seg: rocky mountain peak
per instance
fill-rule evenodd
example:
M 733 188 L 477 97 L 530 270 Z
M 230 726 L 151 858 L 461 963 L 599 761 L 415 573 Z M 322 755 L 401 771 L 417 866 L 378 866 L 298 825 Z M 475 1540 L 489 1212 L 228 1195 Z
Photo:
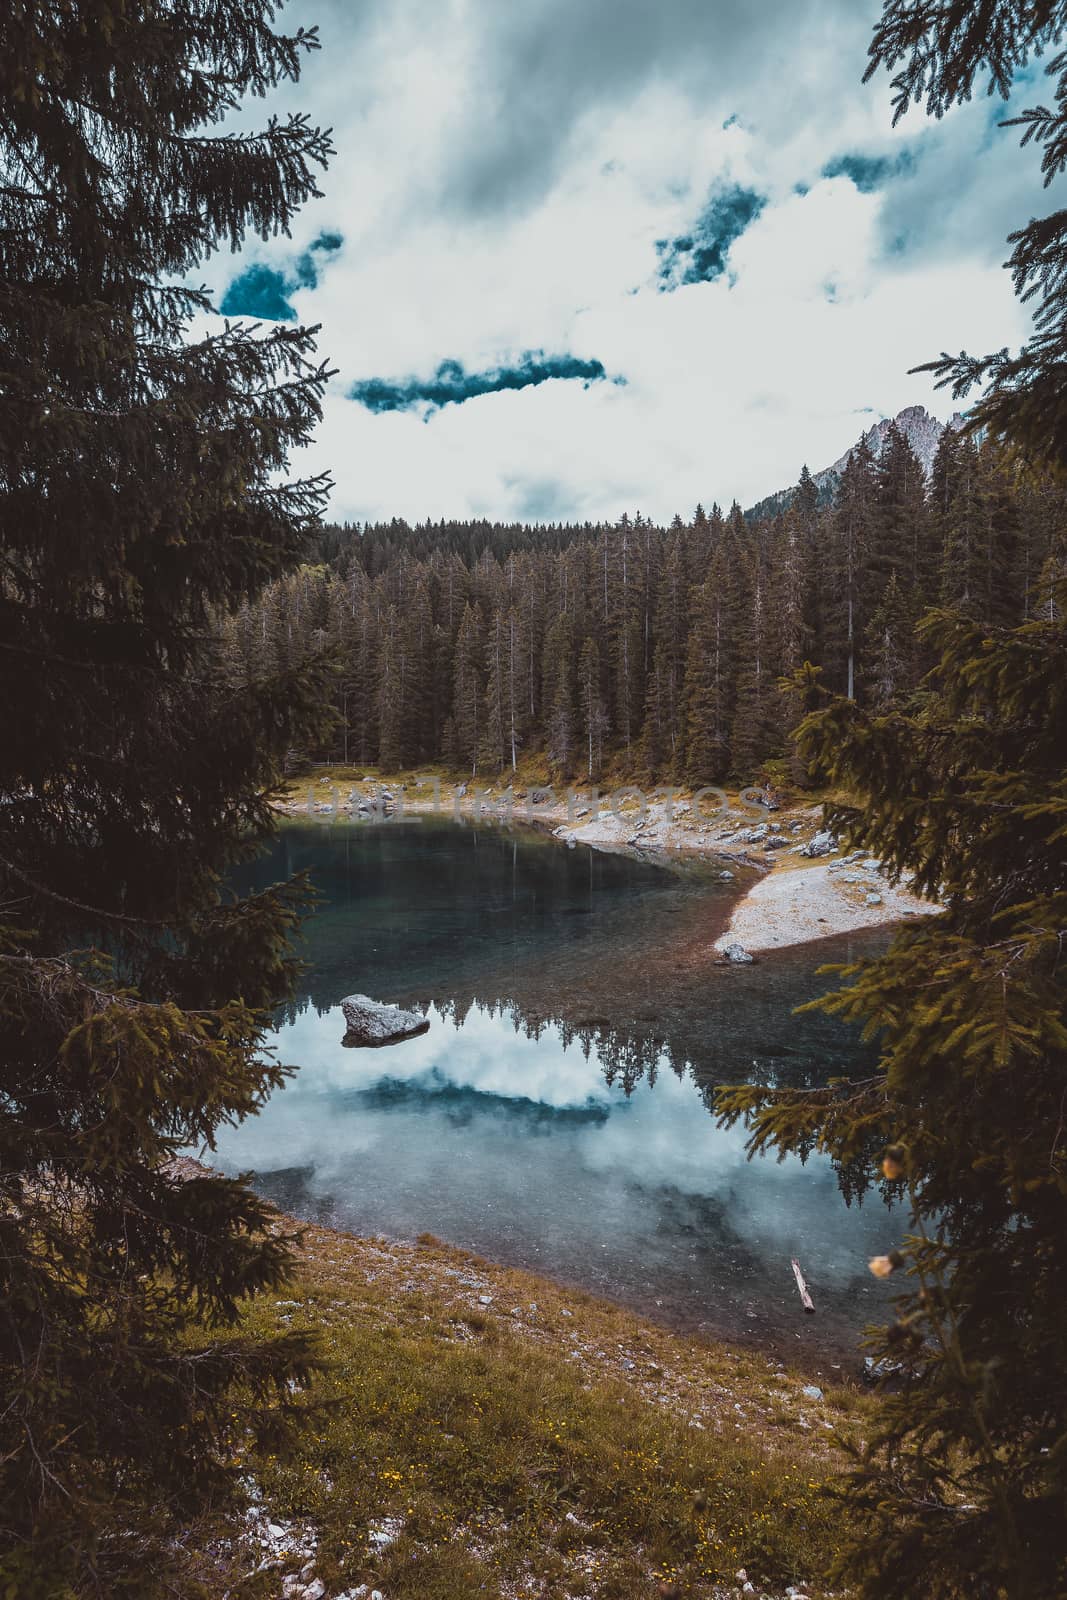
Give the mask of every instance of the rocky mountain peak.
M 957 429 L 963 421 L 961 413 L 954 414 L 947 424 L 934 417 L 923 405 L 917 404 L 904 408 L 893 418 L 885 417 L 873 424 L 863 436 L 875 457 L 880 455 L 890 429 L 894 424 L 904 434 L 922 465 L 925 474 L 929 476 L 937 448 L 945 428 Z M 819 486 L 831 483 L 844 469 L 854 444 L 829 467 L 814 475 Z
M 862 435 L 875 457 L 880 456 L 890 429 L 894 424 L 905 435 L 921 464 L 928 478 L 940 440 L 946 428 L 956 430 L 964 423 L 962 413 L 956 413 L 944 424 L 919 403 L 905 408 L 893 417 L 882 417 L 871 425 Z M 832 464 L 811 475 L 820 492 L 820 503 L 827 503 L 831 500 L 838 481 L 852 451 L 856 446 L 857 440 Z M 795 490 L 791 487 L 769 496 L 748 510 L 745 517 L 753 519 L 770 516 L 785 510 L 792 501 Z

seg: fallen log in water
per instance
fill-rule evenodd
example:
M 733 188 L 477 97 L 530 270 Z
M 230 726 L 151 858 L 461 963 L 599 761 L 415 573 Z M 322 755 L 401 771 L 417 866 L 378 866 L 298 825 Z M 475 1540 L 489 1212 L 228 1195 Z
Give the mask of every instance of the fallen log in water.
M 796 1258 L 792 1258 L 791 1263 L 800 1296 L 805 1312 L 811 1314 L 815 1313 L 815 1307 L 803 1275 L 799 1262 Z

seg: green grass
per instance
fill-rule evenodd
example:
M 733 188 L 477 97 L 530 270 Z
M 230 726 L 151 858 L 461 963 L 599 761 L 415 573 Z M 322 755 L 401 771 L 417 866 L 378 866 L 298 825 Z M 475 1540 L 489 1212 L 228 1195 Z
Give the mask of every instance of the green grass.
M 308 1234 L 295 1306 L 261 1301 L 248 1312 L 248 1323 L 264 1333 L 279 1326 L 319 1328 L 332 1367 L 315 1388 L 296 1458 L 248 1460 L 272 1517 L 311 1526 L 318 1544 L 315 1570 L 331 1595 L 365 1582 L 395 1600 L 468 1600 L 468 1596 L 580 1596 L 643 1600 L 663 1582 L 687 1596 L 705 1595 L 744 1568 L 760 1593 L 800 1584 L 813 1599 L 840 1532 L 841 1511 L 824 1493 L 840 1462 L 825 1423 L 852 1429 L 866 1403 L 845 1391 L 813 1405 L 800 1394 L 801 1382 L 759 1356 L 674 1336 L 616 1308 L 431 1242 L 387 1247 L 314 1229 Z M 375 1553 L 369 1534 L 387 1521 L 395 1538 Z

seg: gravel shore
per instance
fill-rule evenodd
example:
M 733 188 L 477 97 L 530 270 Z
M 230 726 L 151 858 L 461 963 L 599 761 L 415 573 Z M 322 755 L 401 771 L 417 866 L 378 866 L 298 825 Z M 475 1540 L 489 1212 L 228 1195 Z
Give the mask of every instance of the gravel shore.
M 726 931 L 715 943 L 718 950 L 737 942 L 753 953 L 793 946 L 837 934 L 893 923 L 937 912 L 939 908 L 887 883 L 875 867 L 867 869 L 835 862 L 766 876 L 754 883 L 737 903 Z
M 331 790 L 329 778 L 304 779 L 301 792 L 276 807 L 290 816 L 371 820 L 375 807 L 385 807 L 388 815 L 434 813 L 490 822 L 513 822 L 549 831 L 564 844 L 639 855 L 649 860 L 696 859 L 719 865 L 724 880 L 741 868 L 753 869 L 723 934 L 714 943 L 715 952 L 735 943 L 756 954 L 936 912 L 938 907 L 886 882 L 879 863 L 860 850 L 847 853 L 823 830 L 819 805 L 787 806 L 773 812 L 735 799 L 728 810 L 700 809 L 686 793 L 644 801 L 637 790 L 619 790 L 614 800 L 576 794 L 569 803 L 520 791 L 514 796 L 440 781 L 432 799 L 422 786 L 393 785 L 371 778 Z

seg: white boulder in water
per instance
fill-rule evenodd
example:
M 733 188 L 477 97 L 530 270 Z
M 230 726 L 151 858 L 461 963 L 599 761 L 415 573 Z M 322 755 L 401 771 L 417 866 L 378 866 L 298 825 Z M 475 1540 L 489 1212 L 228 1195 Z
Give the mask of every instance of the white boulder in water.
M 340 1001 L 348 1029 L 343 1043 L 350 1046 L 378 1046 L 396 1043 L 427 1031 L 430 1021 L 418 1011 L 402 1009 L 394 1005 L 378 1002 L 362 994 L 354 994 Z

